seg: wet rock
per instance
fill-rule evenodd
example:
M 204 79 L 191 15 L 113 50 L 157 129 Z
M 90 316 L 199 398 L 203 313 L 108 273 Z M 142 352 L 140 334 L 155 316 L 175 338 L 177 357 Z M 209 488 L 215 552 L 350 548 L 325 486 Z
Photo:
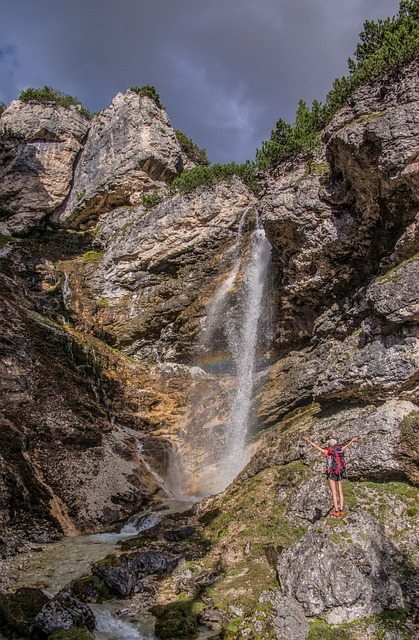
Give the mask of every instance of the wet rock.
M 102 561 L 92 566 L 92 572 L 102 580 L 108 586 L 110 590 L 124 596 L 144 591 L 141 579 L 150 574 L 157 575 L 164 575 L 170 573 L 176 568 L 179 559 L 163 552 L 155 551 L 145 551 L 121 556 L 118 558 L 114 556 L 109 556 Z
M 166 531 L 164 534 L 164 539 L 170 542 L 176 542 L 187 539 L 195 533 L 195 528 L 191 526 L 187 526 L 182 528 L 173 530 Z
M 82 602 L 100 603 L 109 599 L 110 597 L 110 593 L 106 584 L 96 575 L 92 575 L 79 578 L 79 579 L 74 582 L 69 587 L 75 598 Z
M 68 630 L 74 627 L 85 627 L 90 630 L 93 630 L 95 626 L 95 619 L 93 613 L 89 607 L 74 598 L 68 590 L 64 590 L 58 594 L 45 605 L 36 617 L 36 626 L 40 629 L 48 636 L 57 630 Z
M 163 575 L 173 572 L 179 562 L 179 558 L 173 556 L 163 552 L 155 551 L 147 551 L 132 554 L 127 556 L 123 556 L 121 560 L 136 576 L 141 577 L 151 574 L 159 575 Z
M 277 567 L 277 575 L 283 596 L 295 598 L 304 610 L 305 615 L 323 617 L 329 624 L 347 622 L 376 615 L 387 609 L 401 609 L 404 605 L 402 590 L 396 573 L 397 563 L 402 561 L 401 555 L 384 534 L 382 525 L 362 511 L 357 511 L 331 527 L 328 520 L 317 525 L 299 542 L 284 551 L 280 556 Z
M 49 602 L 49 598 L 41 589 L 26 587 L 18 589 L 14 594 L 0 594 L 0 630 L 6 637 L 11 638 L 20 635 L 25 637 L 29 637 L 37 616 L 43 608 Z
M 92 566 L 92 570 L 93 574 L 99 577 L 111 591 L 123 596 L 127 596 L 135 592 L 141 592 L 143 589 L 141 582 L 138 581 L 134 573 L 127 567 L 114 557 L 112 556 Z

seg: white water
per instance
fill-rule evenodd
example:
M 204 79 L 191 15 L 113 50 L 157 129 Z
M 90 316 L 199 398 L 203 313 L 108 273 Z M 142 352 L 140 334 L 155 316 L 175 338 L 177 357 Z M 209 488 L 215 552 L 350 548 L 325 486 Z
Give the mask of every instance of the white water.
M 230 413 L 226 429 L 225 452 L 223 481 L 226 487 L 241 470 L 248 461 L 248 455 L 247 438 L 255 377 L 255 365 L 258 336 L 258 325 L 263 306 L 262 301 L 270 259 L 271 246 L 265 235 L 264 230 L 257 227 L 251 239 L 251 253 L 249 262 L 244 272 L 245 291 L 241 321 L 238 326 L 229 331 L 229 342 L 235 364 L 236 376 L 236 391 L 230 409 Z
M 128 621 L 114 617 L 110 611 L 96 605 L 90 605 L 94 613 L 96 621 L 96 628 L 94 634 L 95 640 L 155 640 L 155 635 L 150 631 L 138 622 Z
M 198 361 L 207 373 L 207 380 L 203 379 L 191 389 L 190 408 L 185 422 L 184 435 L 179 440 L 179 454 L 184 468 L 185 481 L 184 492 L 202 496 L 218 493 L 231 483 L 249 460 L 248 434 L 251 424 L 251 413 L 257 368 L 256 363 L 260 354 L 259 325 L 264 312 L 266 285 L 270 262 L 271 246 L 257 218 L 254 232 L 243 233 L 247 212 L 240 222 L 236 243 L 230 250 L 232 261 L 231 269 L 220 284 L 207 308 L 207 313 L 198 347 Z
M 69 300 L 72 294 L 72 290 L 69 283 L 69 277 L 67 272 L 64 273 L 64 278 L 62 288 L 63 303 L 66 311 L 70 311 Z

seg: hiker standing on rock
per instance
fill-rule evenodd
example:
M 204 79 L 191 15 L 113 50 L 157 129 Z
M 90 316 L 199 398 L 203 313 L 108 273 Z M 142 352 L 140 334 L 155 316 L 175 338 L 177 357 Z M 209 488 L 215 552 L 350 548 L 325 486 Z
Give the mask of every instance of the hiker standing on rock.
M 330 515 L 334 517 L 344 516 L 344 500 L 342 482 L 342 478 L 346 471 L 346 462 L 344 456 L 344 451 L 353 443 L 358 441 L 358 437 L 354 437 L 344 446 L 339 445 L 336 439 L 333 438 L 329 440 L 329 445 L 327 449 L 322 448 L 316 444 L 310 441 L 309 436 L 304 436 L 304 440 L 313 447 L 325 455 L 327 459 L 326 466 L 326 473 L 332 494 L 334 510 Z

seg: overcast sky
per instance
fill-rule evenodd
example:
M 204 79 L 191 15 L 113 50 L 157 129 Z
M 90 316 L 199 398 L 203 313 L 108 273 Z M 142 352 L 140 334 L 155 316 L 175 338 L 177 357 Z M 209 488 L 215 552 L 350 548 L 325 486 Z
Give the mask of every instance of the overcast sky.
M 187 134 L 199 147 L 205 147 L 211 162 L 243 161 L 254 158 L 255 151 L 269 135 L 278 117 L 293 123 L 298 99 L 303 98 L 310 104 L 314 98 L 323 101 L 335 78 L 347 74 L 347 59 L 353 52 L 365 20 L 393 16 L 398 10 L 399 0 L 0 0 L 0 99 L 7 104 L 18 97 L 21 90 L 30 87 L 40 88 L 46 84 L 75 96 L 92 112 L 107 107 L 118 92 L 124 92 L 131 86 L 154 85 L 168 111 L 173 126 Z

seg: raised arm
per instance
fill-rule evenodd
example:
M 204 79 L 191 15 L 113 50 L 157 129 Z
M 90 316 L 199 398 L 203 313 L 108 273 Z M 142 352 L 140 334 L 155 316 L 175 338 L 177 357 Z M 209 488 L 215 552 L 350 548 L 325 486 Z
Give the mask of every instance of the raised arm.
M 324 449 L 319 446 L 311 441 L 308 437 L 309 436 L 305 436 L 303 437 L 304 441 L 305 441 L 313 447 L 325 455 L 326 455 L 327 451 L 327 449 Z
M 346 445 L 342 447 L 342 450 L 344 450 L 348 448 L 351 444 L 358 441 L 358 437 L 355 437 L 351 439 Z

